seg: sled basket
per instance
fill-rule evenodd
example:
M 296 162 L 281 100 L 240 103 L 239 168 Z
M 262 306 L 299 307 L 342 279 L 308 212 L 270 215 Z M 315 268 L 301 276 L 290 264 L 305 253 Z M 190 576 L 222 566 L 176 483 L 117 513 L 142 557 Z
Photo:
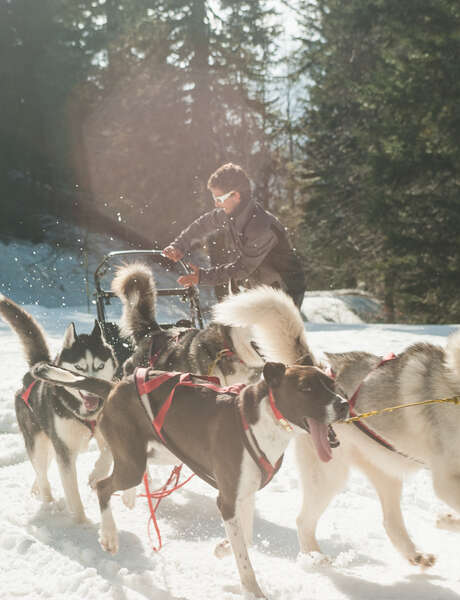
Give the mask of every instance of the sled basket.
M 175 287 L 178 276 L 191 273 L 188 266 L 180 259 L 176 264 L 163 256 L 161 250 L 127 250 L 111 252 L 105 256 L 97 268 L 94 275 L 95 287 L 95 299 L 97 311 L 97 317 L 107 342 L 111 344 L 121 365 L 134 351 L 131 342 L 120 335 L 120 330 L 115 318 L 109 312 L 112 304 L 118 305 L 118 309 L 121 314 L 121 304 L 116 296 L 110 289 L 110 282 L 117 267 L 132 262 L 143 262 L 152 268 L 157 290 L 157 300 L 159 311 L 158 320 L 161 327 L 166 328 L 175 326 L 203 328 L 203 319 L 200 305 L 198 289 L 194 286 L 188 288 Z M 168 309 L 177 308 L 176 315 L 172 315 L 173 310 L 168 310 L 166 315 L 161 310 L 162 304 Z M 162 303 L 162 297 L 171 296 L 171 302 Z M 171 283 L 171 287 L 162 287 L 164 281 Z

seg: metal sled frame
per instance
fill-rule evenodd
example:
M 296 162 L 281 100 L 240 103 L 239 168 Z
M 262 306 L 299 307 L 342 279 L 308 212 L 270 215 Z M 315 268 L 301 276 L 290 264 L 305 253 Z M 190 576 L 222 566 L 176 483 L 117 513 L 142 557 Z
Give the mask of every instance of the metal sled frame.
M 192 273 L 189 267 L 180 259 L 176 264 L 163 256 L 161 250 L 127 250 L 125 251 L 113 251 L 106 255 L 98 266 L 94 274 L 97 317 L 105 337 L 114 347 L 118 358 L 123 360 L 129 356 L 133 349 L 127 341 L 120 338 L 118 325 L 107 321 L 105 308 L 116 295 L 110 290 L 103 289 L 101 280 L 114 263 L 121 258 L 135 258 L 148 257 L 150 262 L 161 264 L 169 267 L 179 275 Z M 193 327 L 203 328 L 203 320 L 200 306 L 198 289 L 194 286 L 186 288 L 182 287 L 172 288 L 157 288 L 157 296 L 180 296 L 184 302 L 188 303 L 190 308 L 190 323 L 186 324 Z M 166 323 L 159 326 L 166 328 L 176 325 L 178 323 Z M 179 322 L 178 324 L 186 325 Z

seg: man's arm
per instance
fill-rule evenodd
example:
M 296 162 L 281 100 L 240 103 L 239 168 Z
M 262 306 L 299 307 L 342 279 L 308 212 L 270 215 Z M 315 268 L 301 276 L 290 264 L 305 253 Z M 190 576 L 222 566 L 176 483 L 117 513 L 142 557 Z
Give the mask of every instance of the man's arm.
M 167 248 L 174 248 L 180 250 L 182 253 L 181 259 L 185 253 L 191 249 L 193 241 L 198 240 L 203 240 L 223 227 L 225 218 L 225 213 L 219 209 L 213 209 L 198 218 L 178 235 L 176 238 Z
M 270 228 L 258 234 L 258 235 L 243 247 L 239 257 L 234 261 L 230 263 L 206 269 L 202 268 L 199 269 L 199 283 L 205 285 L 214 286 L 226 282 L 231 279 L 239 280 L 247 277 L 260 266 L 272 248 L 276 245 L 278 240 L 276 235 Z

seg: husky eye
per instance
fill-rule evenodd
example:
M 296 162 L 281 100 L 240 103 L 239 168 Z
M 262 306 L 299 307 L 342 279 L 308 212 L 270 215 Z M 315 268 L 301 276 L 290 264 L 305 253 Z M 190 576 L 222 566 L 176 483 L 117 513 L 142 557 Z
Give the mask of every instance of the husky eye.
M 75 364 L 74 366 L 76 370 L 80 371 L 84 371 L 85 369 L 84 367 L 78 364 Z
M 105 363 L 100 363 L 99 365 L 95 365 L 95 367 L 94 367 L 96 371 L 102 370 L 105 366 Z

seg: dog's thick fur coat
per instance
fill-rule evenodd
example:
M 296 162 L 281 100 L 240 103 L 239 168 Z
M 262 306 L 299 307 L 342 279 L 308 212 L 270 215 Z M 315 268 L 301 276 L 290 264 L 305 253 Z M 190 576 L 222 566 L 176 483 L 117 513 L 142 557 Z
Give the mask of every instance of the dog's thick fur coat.
M 326 464 L 318 460 L 308 435 L 297 436 L 295 443 L 303 490 L 303 503 L 297 522 L 301 552 L 320 551 L 315 535 L 317 523 L 331 500 L 345 485 L 352 465 L 363 471 L 377 491 L 382 506 L 384 527 L 395 548 L 411 563 L 427 567 L 434 563 L 434 557 L 417 549 L 405 527 L 400 504 L 404 478 L 423 466 L 430 469 L 436 494 L 456 511 L 460 513 L 460 450 L 457 440 L 460 428 L 460 409 L 454 405 L 435 404 L 408 408 L 366 419 L 365 423 L 382 438 L 394 447 L 396 451 L 388 450 L 351 424 L 338 424 L 334 427 L 341 444 L 334 453 L 334 460 Z M 361 384 L 356 400 L 355 410 L 357 414 L 400 404 L 460 395 L 460 331 L 449 336 L 446 349 L 427 343 L 415 343 L 393 359 L 381 364 L 381 357 L 363 352 L 328 354 L 320 359 L 312 357 L 312 363 L 331 366 L 336 375 L 337 388 L 350 399 Z M 270 332 L 271 349 L 265 343 L 264 350 L 269 359 L 291 362 L 302 353 L 309 352 L 303 327 L 301 332 L 298 315 L 294 314 L 280 292 L 267 290 L 253 290 L 226 300 L 215 307 L 215 318 L 228 325 L 252 325 L 264 343 L 265 327 L 259 328 L 269 317 L 273 326 Z M 460 531 L 460 520 L 448 515 L 438 520 L 438 527 Z M 286 342 L 285 331 L 298 332 L 298 350 L 291 356 L 292 349 Z
M 156 286 L 152 270 L 144 263 L 132 263 L 119 268 L 112 282 L 112 290 L 121 300 L 123 307 L 120 323 L 122 335 L 133 340 L 135 345 L 135 352 L 123 365 L 124 374 L 129 374 L 138 366 L 149 366 L 150 358 L 155 357 L 155 368 L 207 375 L 211 374 L 218 377 L 223 385 L 252 381 L 259 377 L 264 362 L 251 344 L 248 328 L 226 326 L 216 322 L 209 324 L 203 329 L 180 327 L 164 329 L 158 324 L 156 314 Z
M 23 436 L 27 453 L 37 475 L 31 491 L 47 504 L 53 500 L 47 473 L 51 457 L 55 455 L 64 491 L 67 507 L 76 522 L 84 522 L 86 519 L 78 488 L 76 469 L 76 460 L 78 453 L 85 450 L 93 434 L 102 452 L 89 479 L 94 486 L 98 478 L 105 476 L 110 468 L 111 456 L 103 439 L 94 425 L 102 407 L 101 399 L 75 390 L 35 381 L 28 371 L 23 377 L 23 386 L 15 395 L 15 406 L 18 423 Z M 62 348 L 54 364 L 73 369 L 82 369 L 86 374 L 111 379 L 115 373 L 116 365 L 112 350 L 104 341 L 100 327 L 96 322 L 91 334 L 77 335 L 73 323 L 66 330 Z M 43 329 L 23 308 L 4 296 L 0 294 L 0 314 L 17 334 L 22 344 L 29 367 L 40 361 L 51 362 L 51 356 Z M 30 394 L 23 395 L 29 388 Z
M 261 484 L 261 475 L 258 464 L 251 457 L 243 442 L 244 430 L 240 411 L 250 426 L 260 448 L 272 466 L 280 459 L 291 438 L 306 428 L 310 431 L 321 460 L 329 460 L 332 456 L 328 441 L 328 424 L 345 417 L 348 411 L 348 403 L 334 392 L 334 382 L 316 367 L 299 365 L 287 368 L 279 363 L 267 363 L 263 369 L 264 381 L 246 386 L 238 397 L 199 385 L 195 387 L 178 387 L 164 422 L 164 433 L 180 451 L 178 455 L 192 468 L 199 464 L 198 474 L 207 473 L 212 477 L 218 490 L 217 502 L 234 555 L 243 588 L 260 599 L 264 596 L 257 583 L 247 552 L 247 543 L 252 535 L 253 496 Z M 133 375 L 115 385 L 98 379 L 87 377 L 42 363 L 34 368 L 34 375 L 41 378 L 108 397 L 105 402 L 100 428 L 112 451 L 114 462 L 113 472 L 109 477 L 98 482 L 97 488 L 101 513 L 101 544 L 108 552 L 118 551 L 118 536 L 110 505 L 110 498 L 115 491 L 129 489 L 141 482 L 146 466 L 148 449 L 159 444 L 146 407 L 142 404 Z M 146 400 L 149 410 L 155 415 L 171 393 L 175 378 L 172 384 L 169 380 L 149 393 Z M 292 427 L 288 432 L 274 416 L 269 399 L 271 393 L 276 405 Z M 165 372 L 150 369 L 147 374 L 152 378 L 160 376 Z

